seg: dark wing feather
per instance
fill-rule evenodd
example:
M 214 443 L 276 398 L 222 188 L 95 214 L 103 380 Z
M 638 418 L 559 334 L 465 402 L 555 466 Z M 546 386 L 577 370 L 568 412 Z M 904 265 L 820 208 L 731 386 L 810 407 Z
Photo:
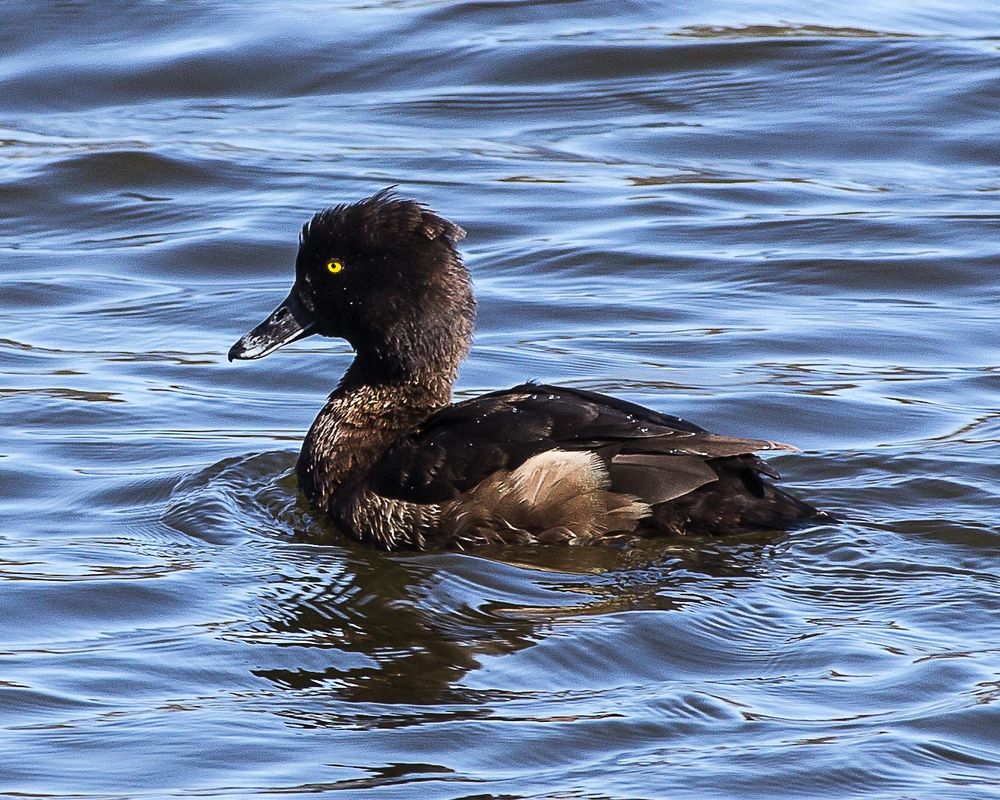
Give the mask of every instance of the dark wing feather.
M 470 490 L 498 470 L 513 470 L 535 455 L 553 449 L 594 451 L 607 463 L 613 489 L 635 495 L 652 504 L 678 497 L 718 477 L 705 461 L 726 456 L 749 454 L 756 450 L 793 448 L 765 441 L 731 438 L 711 434 L 684 420 L 594 392 L 542 385 L 526 384 L 446 407 L 394 442 L 373 469 L 370 478 L 371 489 L 384 496 L 419 503 L 444 502 Z M 763 463 L 751 456 L 750 467 Z
M 701 458 L 694 456 L 650 454 L 620 454 L 612 457 L 609 471 L 613 486 L 641 498 L 651 505 L 674 499 L 718 478 L 718 474 Z

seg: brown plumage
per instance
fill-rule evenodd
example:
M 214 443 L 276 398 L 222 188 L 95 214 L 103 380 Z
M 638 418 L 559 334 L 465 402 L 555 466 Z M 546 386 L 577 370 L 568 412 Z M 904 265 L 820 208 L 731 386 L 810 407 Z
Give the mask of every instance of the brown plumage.
M 293 289 L 273 314 L 233 346 L 229 358 L 258 358 L 287 343 L 315 333 L 348 339 L 358 354 L 306 436 L 296 469 L 301 487 L 309 499 L 349 535 L 384 548 L 472 547 L 479 544 L 542 542 L 593 543 L 615 533 L 721 533 L 786 528 L 806 520 L 830 517 L 778 489 L 764 478 L 778 475 L 752 453 L 760 450 L 795 449 L 775 442 L 719 436 L 688 422 L 625 401 L 582 390 L 527 384 L 450 405 L 451 388 L 471 340 L 475 305 L 467 272 L 455 246 L 465 232 L 422 206 L 387 192 L 321 212 L 303 227 Z

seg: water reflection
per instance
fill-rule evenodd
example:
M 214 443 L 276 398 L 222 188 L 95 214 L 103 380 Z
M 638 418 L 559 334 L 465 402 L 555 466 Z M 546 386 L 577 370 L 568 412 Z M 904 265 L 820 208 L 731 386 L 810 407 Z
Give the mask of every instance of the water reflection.
M 514 650 L 529 644 L 530 623 L 497 631 L 478 625 L 473 609 L 456 609 L 451 619 L 441 619 L 438 611 L 419 603 L 421 589 L 432 579 L 424 568 L 382 556 L 375 559 L 350 558 L 340 579 L 321 586 L 312 581 L 286 581 L 270 586 L 259 607 L 264 622 L 281 643 L 290 639 L 302 645 L 327 649 L 330 666 L 309 669 L 301 665 L 253 671 L 282 687 L 297 689 L 325 687 L 335 690 L 339 697 L 366 702 L 417 704 L 463 701 L 461 691 L 452 688 L 463 673 L 476 667 L 475 654 L 488 640 L 503 650 Z

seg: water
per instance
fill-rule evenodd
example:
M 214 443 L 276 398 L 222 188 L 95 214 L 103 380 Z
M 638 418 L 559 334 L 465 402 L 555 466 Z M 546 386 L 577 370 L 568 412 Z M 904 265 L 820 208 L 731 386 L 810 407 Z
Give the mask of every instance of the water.
M 992 2 L 762 3 L 205 3 L 6 3 L 0 34 L 0 220 L 0 795 L 90 798 L 315 795 L 391 798 L 996 798 L 1000 771 L 1000 666 L 997 361 L 1000 9 Z M 298 497 L 290 472 L 301 438 L 350 356 L 346 343 L 309 339 L 261 362 L 228 365 L 226 349 L 283 296 L 291 277 L 298 226 L 320 207 L 364 196 L 391 183 L 469 229 L 464 249 L 481 299 L 477 342 L 457 387 L 462 397 L 532 378 L 611 392 L 728 433 L 794 442 L 805 452 L 773 457 L 788 487 L 846 520 L 778 536 L 654 541 L 636 549 L 530 549 L 386 556 L 336 538 Z

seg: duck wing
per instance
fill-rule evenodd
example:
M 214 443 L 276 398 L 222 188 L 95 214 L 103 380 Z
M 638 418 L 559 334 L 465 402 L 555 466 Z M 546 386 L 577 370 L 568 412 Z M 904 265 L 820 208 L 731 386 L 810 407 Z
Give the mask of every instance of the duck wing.
M 718 436 L 682 419 L 595 392 L 536 384 L 524 384 L 445 407 L 396 440 L 377 462 L 369 476 L 369 488 L 385 497 L 416 503 L 442 503 L 469 492 L 495 473 L 510 473 L 536 456 L 553 451 L 594 454 L 584 463 L 603 464 L 609 491 L 630 495 L 650 505 L 680 497 L 719 477 L 708 461 L 731 456 L 745 456 L 744 467 L 776 477 L 775 473 L 751 453 L 758 450 L 795 449 L 775 442 Z

